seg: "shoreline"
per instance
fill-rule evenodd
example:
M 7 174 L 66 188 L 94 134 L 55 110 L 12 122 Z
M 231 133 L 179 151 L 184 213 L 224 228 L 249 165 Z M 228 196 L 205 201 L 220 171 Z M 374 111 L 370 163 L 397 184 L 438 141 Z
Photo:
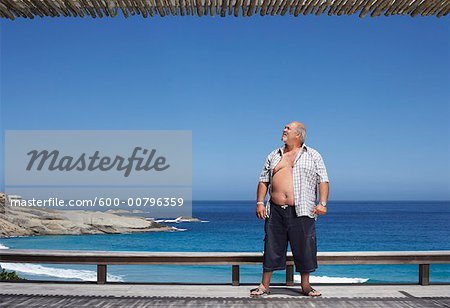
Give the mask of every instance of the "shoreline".
M 170 232 L 181 231 L 177 228 L 162 224 L 152 220 L 148 220 L 144 217 L 136 216 L 136 212 L 125 210 L 118 212 L 111 212 L 80 210 L 62 210 L 43 208 L 13 207 L 7 205 L 2 207 L 2 212 L 0 212 L 0 238 L 21 237 L 53 235 L 86 235 L 95 234 L 122 234 L 152 232 Z

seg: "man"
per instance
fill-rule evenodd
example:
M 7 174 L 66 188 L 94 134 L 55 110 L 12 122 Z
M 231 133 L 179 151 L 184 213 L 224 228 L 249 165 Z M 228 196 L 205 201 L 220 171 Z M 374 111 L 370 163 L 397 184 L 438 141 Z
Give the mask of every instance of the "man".
M 303 124 L 299 122 L 292 122 L 285 126 L 282 136 L 285 146 L 271 152 L 267 158 L 258 183 L 256 213 L 257 217 L 265 220 L 265 235 L 263 271 L 262 283 L 258 287 L 251 290 L 251 296 L 259 296 L 270 293 L 269 286 L 273 270 L 285 270 L 287 246 L 289 240 L 293 254 L 296 271 L 301 273 L 301 280 L 302 294 L 309 296 L 321 296 L 320 292 L 311 287 L 309 280 L 310 273 L 317 269 L 317 253 L 315 223 L 317 216 L 326 214 L 329 189 L 329 182 L 326 169 L 321 155 L 311 147 L 305 145 L 306 130 Z M 264 204 L 265 197 L 270 187 L 270 194 L 266 208 Z M 316 205 L 317 195 L 317 186 L 319 186 L 319 203 Z

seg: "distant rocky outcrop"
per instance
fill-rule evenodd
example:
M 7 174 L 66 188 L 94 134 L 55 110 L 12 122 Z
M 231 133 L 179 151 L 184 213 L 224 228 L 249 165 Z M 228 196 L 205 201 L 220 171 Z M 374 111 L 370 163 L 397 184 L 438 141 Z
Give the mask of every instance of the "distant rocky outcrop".
M 132 215 L 133 211 L 120 210 L 120 215 L 113 213 L 96 211 L 76 210 L 60 210 L 44 208 L 13 206 L 9 205 L 7 196 L 3 193 L 0 193 L 0 237 L 43 235 L 67 235 L 90 234 L 108 234 L 163 231 L 174 231 L 178 229 L 167 226 L 154 221 L 148 220 L 142 217 L 123 215 L 128 214 Z

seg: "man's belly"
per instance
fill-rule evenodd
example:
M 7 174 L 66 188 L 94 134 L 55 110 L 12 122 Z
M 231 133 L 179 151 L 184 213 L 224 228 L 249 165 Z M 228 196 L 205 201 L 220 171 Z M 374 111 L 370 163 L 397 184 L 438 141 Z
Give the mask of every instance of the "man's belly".
M 271 191 L 271 201 L 277 204 L 282 205 L 294 205 L 295 203 L 294 192 L 292 178 L 292 172 L 288 172 L 291 170 L 280 170 L 273 176 L 271 186 L 272 186 Z

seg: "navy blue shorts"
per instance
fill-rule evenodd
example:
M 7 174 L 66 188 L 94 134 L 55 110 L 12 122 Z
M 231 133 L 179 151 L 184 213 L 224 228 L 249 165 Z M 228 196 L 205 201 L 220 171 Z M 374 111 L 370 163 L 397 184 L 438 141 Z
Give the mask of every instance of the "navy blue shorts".
M 269 217 L 265 219 L 265 235 L 263 271 L 285 270 L 286 266 L 286 255 L 289 242 L 293 254 L 296 272 L 314 272 L 317 268 L 317 249 L 316 238 L 315 219 L 307 216 L 303 216 L 297 217 L 294 206 L 289 206 L 284 209 L 282 207 L 271 202 Z

